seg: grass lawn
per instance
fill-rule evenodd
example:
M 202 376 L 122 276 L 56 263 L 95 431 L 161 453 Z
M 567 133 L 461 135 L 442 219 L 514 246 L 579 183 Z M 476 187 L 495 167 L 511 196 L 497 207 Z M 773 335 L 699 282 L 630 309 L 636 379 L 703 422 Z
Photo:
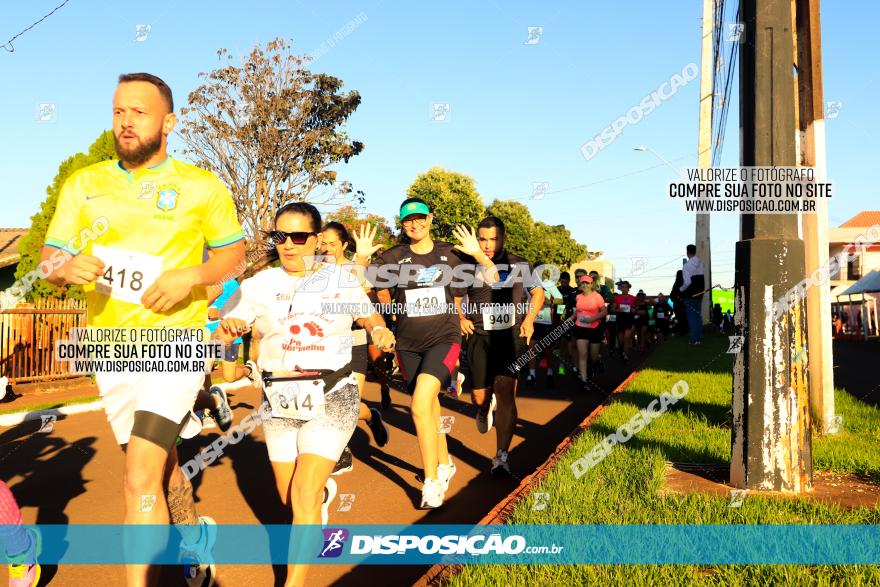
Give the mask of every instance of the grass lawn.
M 748 495 L 740 508 L 728 507 L 728 498 L 702 495 L 658 495 L 667 462 L 726 464 L 730 459 L 731 355 L 726 354 L 728 338 L 715 335 L 699 347 L 691 347 L 679 338 L 672 339 L 654 354 L 648 366 L 577 441 L 534 491 L 549 493 L 549 502 L 545 510 L 533 511 L 532 497 L 519 503 L 508 523 L 517 524 L 880 524 L 880 508 L 846 510 L 836 506 L 813 503 L 803 499 L 770 499 Z M 506 587 L 544 585 L 792 585 L 880 585 L 880 568 L 870 566 L 798 566 L 790 565 L 746 566 L 623 566 L 521 565 L 491 566 L 469 565 L 445 584 L 457 586 L 494 585 Z M 836 392 L 836 410 L 842 417 L 842 432 L 832 437 L 813 439 L 814 469 L 851 473 L 880 483 L 880 410 L 857 401 L 841 389 Z M 572 475 L 571 464 L 680 379 L 688 382 L 689 394 L 637 433 L 628 443 L 616 446 L 607 458 L 578 480 Z

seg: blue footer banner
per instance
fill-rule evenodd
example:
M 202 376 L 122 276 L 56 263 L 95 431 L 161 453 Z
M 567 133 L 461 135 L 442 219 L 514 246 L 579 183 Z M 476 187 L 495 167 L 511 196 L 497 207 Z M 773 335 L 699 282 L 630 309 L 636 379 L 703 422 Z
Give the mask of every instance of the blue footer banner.
M 874 525 L 385 525 L 313 526 L 268 525 L 205 525 L 195 545 L 183 546 L 180 532 L 173 526 L 77 525 L 46 525 L 0 526 L 0 546 L 14 542 L 9 538 L 20 532 L 32 532 L 34 548 L 16 558 L 35 559 L 42 564 L 123 564 L 130 563 L 179 564 L 185 556 L 219 564 L 338 564 L 423 565 L 440 563 L 457 564 L 696 564 L 700 565 L 757 564 L 880 564 L 880 526 Z M 187 537 L 195 542 L 191 527 Z

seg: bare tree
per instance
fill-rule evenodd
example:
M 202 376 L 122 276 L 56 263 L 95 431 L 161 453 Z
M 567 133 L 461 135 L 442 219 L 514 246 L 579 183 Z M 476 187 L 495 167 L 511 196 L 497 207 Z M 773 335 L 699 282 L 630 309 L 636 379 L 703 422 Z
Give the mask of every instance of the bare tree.
M 205 82 L 189 94 L 189 105 L 181 109 L 180 135 L 186 146 L 183 151 L 197 165 L 218 175 L 231 190 L 248 242 L 249 254 L 261 249 L 261 230 L 267 230 L 277 208 L 290 201 L 307 201 L 314 204 L 335 206 L 357 200 L 363 204 L 363 192 L 354 192 L 349 182 L 337 182 L 336 173 L 331 166 L 359 154 L 363 148 L 362 142 L 351 140 L 343 125 L 361 102 L 357 91 L 342 92 L 343 80 L 307 69 L 308 57 L 293 53 L 288 43 L 279 37 L 262 48 L 257 46 L 237 65 L 231 64 L 200 75 Z M 233 56 L 225 49 L 219 49 L 218 58 L 233 62 Z

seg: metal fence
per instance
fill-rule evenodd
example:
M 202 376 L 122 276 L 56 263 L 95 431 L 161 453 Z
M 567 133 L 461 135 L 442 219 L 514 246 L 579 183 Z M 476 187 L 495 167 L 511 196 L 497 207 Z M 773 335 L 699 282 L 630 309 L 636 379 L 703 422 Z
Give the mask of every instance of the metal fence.
M 46 298 L 33 303 L 21 304 L 16 308 L 0 311 L 0 376 L 8 377 L 11 383 L 37 382 L 77 376 L 68 374 L 67 363 L 60 363 L 55 360 L 54 353 L 55 340 L 67 339 L 72 328 L 85 326 L 86 314 L 84 303 L 76 300 L 61 300 L 54 298 Z

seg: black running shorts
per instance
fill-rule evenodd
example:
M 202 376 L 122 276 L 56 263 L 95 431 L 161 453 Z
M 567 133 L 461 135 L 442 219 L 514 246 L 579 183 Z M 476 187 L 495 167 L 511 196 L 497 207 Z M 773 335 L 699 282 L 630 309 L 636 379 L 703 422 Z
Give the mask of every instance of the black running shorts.
M 461 348 L 460 344 L 443 343 L 430 347 L 422 352 L 403 350 L 397 350 L 398 364 L 402 375 L 407 384 L 407 388 L 410 393 L 414 392 L 418 375 L 425 373 L 434 376 L 440 381 L 441 389 L 451 381 L 451 374 L 455 370 Z
M 469 371 L 466 375 L 469 385 L 474 389 L 488 389 L 496 377 L 503 376 L 515 379 L 518 375 L 517 371 L 511 371 L 510 367 L 516 362 L 518 356 L 525 351 L 525 341 L 511 330 L 482 334 L 475 333 L 468 336 L 465 342 L 468 359 Z

